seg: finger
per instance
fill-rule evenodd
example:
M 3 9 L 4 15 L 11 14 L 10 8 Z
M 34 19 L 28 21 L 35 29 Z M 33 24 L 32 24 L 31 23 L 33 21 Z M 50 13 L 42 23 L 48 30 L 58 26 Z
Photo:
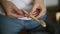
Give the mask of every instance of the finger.
M 38 14 L 37 12 L 36 14 L 31 14 L 36 17 Z
M 7 16 L 14 18 L 20 18 L 25 16 L 14 14 L 15 13 L 11 13 Z
M 35 12 L 32 14 L 36 17 L 38 14 L 39 16 L 40 10 L 38 7 Z
M 36 18 L 41 18 L 39 17 L 43 16 L 44 12 L 45 14 L 46 9 L 44 8 L 42 8 L 39 14 Z
M 35 5 L 32 9 L 30 13 L 31 14 L 33 14 L 36 10 L 38 6 L 39 5 Z
M 33 11 L 35 12 L 31 14 L 35 17 L 39 14 L 38 11 Z
M 11 12 L 14 10 L 12 9 L 11 9 L 7 12 L 7 16 L 13 18 L 19 18 L 23 17 L 23 15 L 19 15 L 15 13 Z
M 37 14 L 36 10 L 34 13 L 33 11 L 33 14 Z
M 36 11 L 36 9 L 37 9 L 39 5 L 34 5 L 34 8 L 33 6 L 32 11 Z
M 17 7 L 16 10 L 16 11 L 18 15 L 25 15 L 25 12 L 24 14 L 23 10 L 18 9 Z
M 23 11 L 19 9 L 13 4 L 14 5 L 13 8 L 17 13 L 22 15 L 24 12 Z
M 35 17 L 38 15 L 36 14 L 37 15 L 31 15 Z

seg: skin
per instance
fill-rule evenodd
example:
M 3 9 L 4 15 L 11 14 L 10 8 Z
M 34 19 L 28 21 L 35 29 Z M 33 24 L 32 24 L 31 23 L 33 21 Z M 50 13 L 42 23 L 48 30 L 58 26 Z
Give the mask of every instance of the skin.
M 5 0 L 1 0 L 1 3 L 5 10 L 7 16 L 13 18 L 19 18 L 24 17 L 24 12 L 16 7 L 14 4 Z M 16 11 L 16 13 L 13 13 L 13 11 Z
M 4 8 L 6 12 L 8 17 L 16 18 L 20 18 L 25 16 L 24 12 L 16 7 L 15 5 L 10 2 L 8 2 L 5 0 L 1 0 L 1 3 Z M 44 6 L 44 0 L 34 0 L 34 4 L 32 10 L 28 13 L 31 15 L 35 16 L 36 18 L 40 18 L 42 15 L 46 10 L 46 8 Z M 16 13 L 13 13 L 13 11 L 16 11 Z M 40 9 L 38 10 L 35 9 Z
M 34 5 L 30 13 L 30 15 L 32 15 L 36 17 L 36 18 L 40 18 L 42 15 L 46 10 L 45 6 L 44 5 L 44 0 L 35 0 L 34 3 Z M 36 9 L 37 9 L 37 10 L 36 11 Z

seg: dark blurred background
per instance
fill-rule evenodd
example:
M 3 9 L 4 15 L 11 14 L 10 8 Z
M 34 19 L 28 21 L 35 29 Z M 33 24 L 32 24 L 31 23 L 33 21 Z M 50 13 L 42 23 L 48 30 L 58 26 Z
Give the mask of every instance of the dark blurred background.
M 60 0 L 46 0 L 46 7 L 47 7 L 47 19 L 49 22 L 52 22 L 52 23 L 57 23 L 57 24 L 60 24 Z M 58 14 L 59 13 L 59 14 Z M 57 15 L 58 14 L 58 15 Z M 59 16 L 58 16 L 59 15 Z

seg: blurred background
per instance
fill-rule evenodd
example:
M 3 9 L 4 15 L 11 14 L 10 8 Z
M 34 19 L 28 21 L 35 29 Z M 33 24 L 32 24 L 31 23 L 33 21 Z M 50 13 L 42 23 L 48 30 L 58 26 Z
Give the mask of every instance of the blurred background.
M 50 22 L 60 24 L 60 0 L 45 0 L 45 4 L 47 9 L 47 18 L 48 22 Z

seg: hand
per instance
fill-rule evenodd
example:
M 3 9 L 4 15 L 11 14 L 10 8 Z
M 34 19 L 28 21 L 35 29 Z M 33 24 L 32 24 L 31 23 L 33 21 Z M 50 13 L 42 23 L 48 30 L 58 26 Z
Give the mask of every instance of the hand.
M 6 6 L 5 4 L 5 8 L 4 6 L 6 13 L 6 15 L 9 17 L 15 18 L 19 18 L 24 17 L 24 12 L 16 7 L 15 5 L 10 2 L 8 2 Z
M 43 17 L 43 15 L 46 10 L 46 8 L 42 5 L 37 4 L 35 5 L 34 5 L 31 12 L 30 11 L 30 15 L 31 15 L 37 18 L 37 19 L 41 17 L 42 15 Z

